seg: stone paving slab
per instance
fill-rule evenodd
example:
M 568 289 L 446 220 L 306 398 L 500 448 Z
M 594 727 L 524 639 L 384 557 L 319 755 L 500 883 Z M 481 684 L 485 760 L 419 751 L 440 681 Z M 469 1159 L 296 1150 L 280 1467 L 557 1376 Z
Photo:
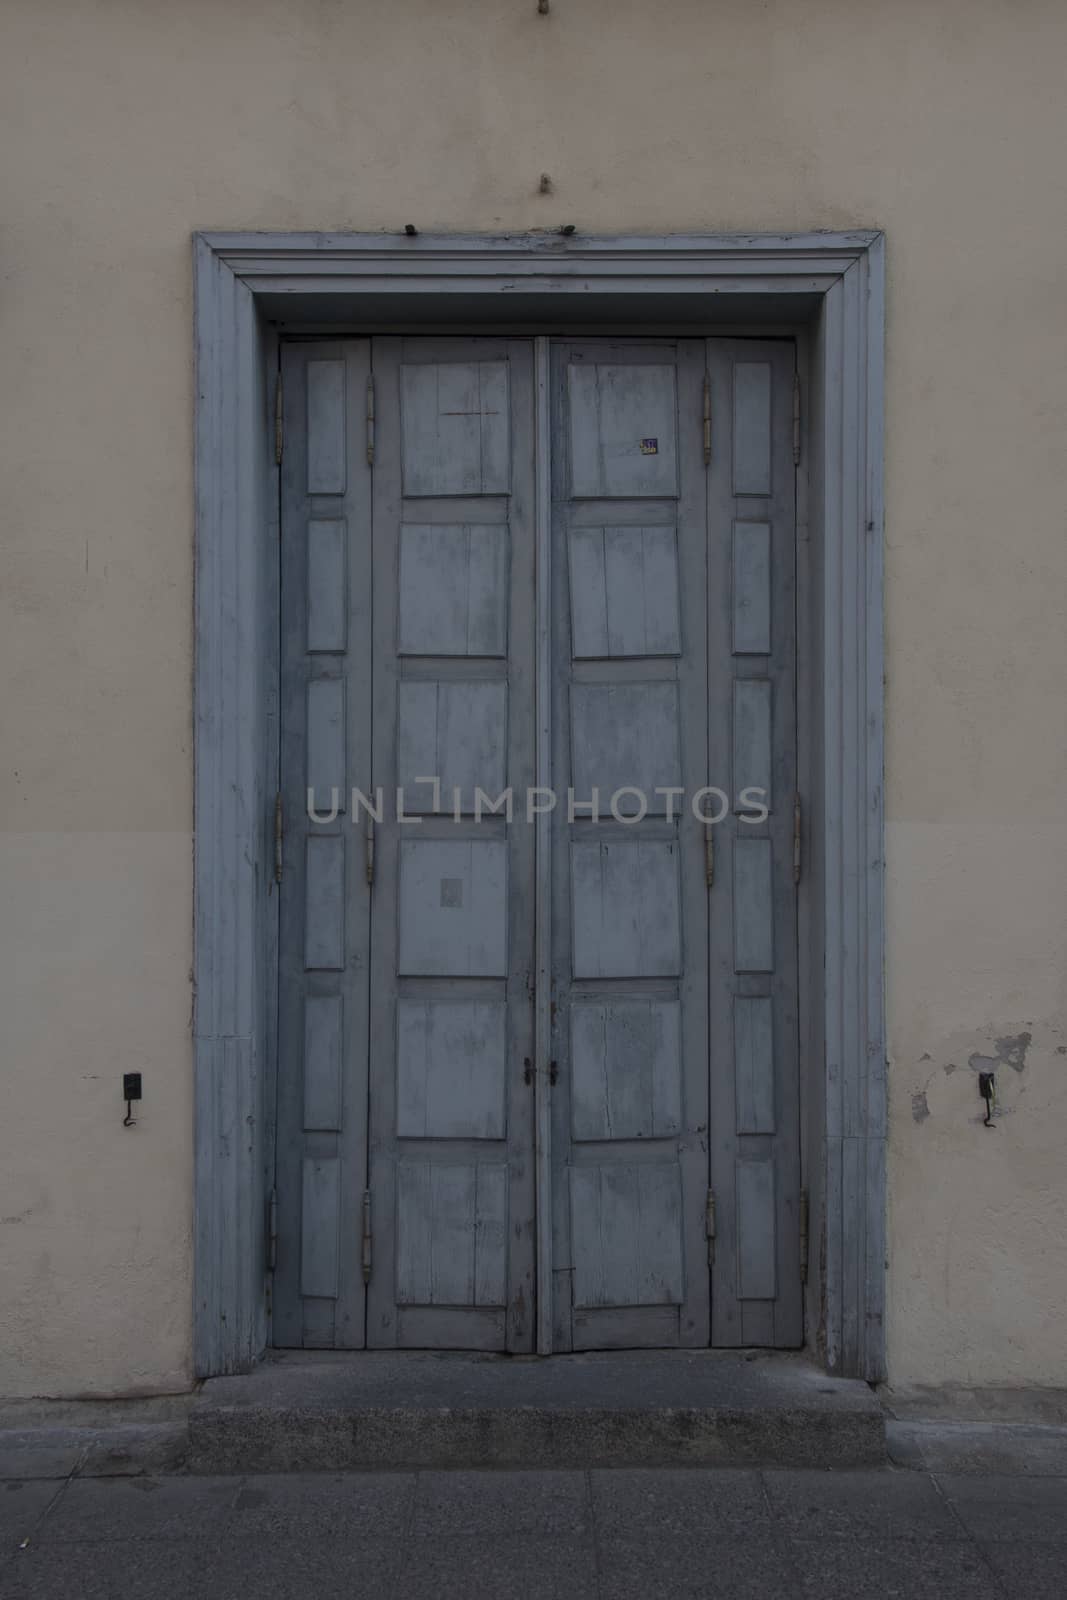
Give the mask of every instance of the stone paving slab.
M 160 1473 L 181 1470 L 188 1452 L 188 1425 L 184 1420 L 177 1422 L 133 1424 L 87 1422 L 80 1426 L 20 1428 L 0 1428 L 0 1480 L 37 1478 L 58 1479 L 77 1473 L 82 1476 Z
M 362 1539 L 331 1539 L 258 1537 L 231 1533 L 224 1539 L 202 1548 L 197 1588 L 188 1600 L 288 1600 L 381 1600 L 399 1595 L 397 1583 L 404 1549 L 398 1540 L 365 1535 Z
M 1064 1556 L 1067 1561 L 1067 1478 L 957 1475 L 938 1475 L 936 1481 L 946 1500 L 972 1537 L 984 1543 L 995 1543 L 1025 1539 L 1033 1541 L 1056 1541 L 1064 1546 Z
M 885 1425 L 888 1458 L 897 1466 L 919 1470 L 953 1473 L 1016 1473 L 1037 1476 L 1067 1475 L 1067 1426 L 1001 1422 L 898 1421 L 890 1418 Z
M 762 1476 L 778 1523 L 796 1540 L 888 1540 L 955 1541 L 966 1537 L 963 1527 L 930 1477 L 916 1473 L 879 1470 L 836 1472 L 767 1470 Z
M 313 1540 L 375 1538 L 403 1540 L 411 1528 L 414 1515 L 416 1476 L 404 1473 L 361 1473 L 357 1474 L 271 1475 L 243 1479 L 230 1507 L 229 1527 L 239 1535 Z
M 6 1551 L 15 1547 L 24 1539 L 32 1534 L 38 1522 L 59 1491 L 59 1486 L 51 1480 L 24 1481 L 13 1480 L 0 1484 L 0 1550 Z
M 772 1533 L 774 1517 L 760 1474 L 756 1470 L 723 1468 L 713 1472 L 684 1469 L 610 1469 L 590 1473 L 592 1509 L 602 1541 L 642 1539 L 686 1539 L 713 1535 L 720 1538 L 762 1538 Z
M 15 1555 L 0 1572 L 0 1593 L 4 1600 L 212 1600 L 212 1591 L 206 1586 L 201 1549 L 195 1544 L 167 1546 L 163 1555 L 158 1544 L 96 1541 L 83 1545 L 41 1543 Z
M 74 1479 L 57 1498 L 46 1521 L 48 1542 L 175 1541 L 211 1539 L 229 1526 L 234 1503 L 242 1484 L 235 1478 L 201 1478 L 176 1476 L 125 1478 Z
M 526 1472 L 457 1471 L 421 1474 L 418 1480 L 412 1529 L 413 1538 L 430 1540 L 463 1537 L 488 1536 L 498 1539 L 533 1537 L 570 1538 L 589 1535 L 591 1526 L 587 1474 L 573 1471 Z
M 806 1541 L 792 1548 L 804 1600 L 895 1600 L 1005 1600 L 998 1581 L 982 1551 L 971 1543 L 892 1540 L 866 1540 Z
M 1062 1544 L 1013 1541 L 984 1546 L 984 1554 L 1001 1585 L 1005 1600 L 1063 1600 L 1067 1592 L 1067 1558 Z
M 1062 1600 L 1067 1593 L 1067 1478 L 924 1474 L 885 1467 L 877 1470 L 609 1469 L 585 1472 L 483 1471 L 84 1479 L 0 1487 L 0 1596 L 8 1600 L 300 1600 L 337 1594 L 350 1600 L 760 1600 Z
M 661 1538 L 599 1543 L 600 1594 L 613 1600 L 773 1600 L 800 1600 L 800 1588 L 791 1552 L 786 1542 L 774 1535 L 740 1539 L 697 1535 L 682 1540 Z
M 881 1383 L 875 1390 L 888 1416 L 897 1420 L 958 1423 L 962 1422 L 1067 1426 L 1067 1387 L 940 1384 L 891 1386 Z
M 81 1429 L 5 1429 L 0 1434 L 0 1480 L 63 1479 L 75 1471 L 87 1457 L 92 1439 Z
M 398 1575 L 397 1600 L 448 1600 L 449 1596 L 459 1600 L 599 1600 L 596 1554 L 591 1538 L 475 1537 L 424 1541 L 407 1550 Z

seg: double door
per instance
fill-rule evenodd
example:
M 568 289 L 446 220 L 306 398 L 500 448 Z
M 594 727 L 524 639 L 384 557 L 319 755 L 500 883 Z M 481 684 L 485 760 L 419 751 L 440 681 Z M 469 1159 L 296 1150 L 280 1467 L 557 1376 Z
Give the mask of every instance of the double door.
M 283 345 L 281 873 L 274 1343 L 279 1346 L 533 1350 L 540 1289 L 555 1349 L 801 1343 L 794 829 L 795 715 L 793 348 L 787 341 L 665 341 L 379 338 Z

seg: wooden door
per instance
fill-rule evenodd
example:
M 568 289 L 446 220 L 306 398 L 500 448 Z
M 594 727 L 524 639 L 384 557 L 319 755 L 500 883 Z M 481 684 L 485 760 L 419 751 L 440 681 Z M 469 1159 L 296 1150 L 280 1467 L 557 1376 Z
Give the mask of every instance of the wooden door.
M 559 1348 L 801 1344 L 796 918 L 793 841 L 796 758 L 794 573 L 793 346 L 787 342 L 728 340 L 618 343 L 560 343 L 553 362 L 554 768 L 558 795 L 553 844 L 554 1344 Z
M 533 777 L 533 461 L 532 350 L 528 341 L 382 339 L 374 344 L 377 438 L 374 469 L 373 776 L 390 802 L 376 827 L 370 979 L 370 1181 L 374 1244 L 368 1308 L 368 1345 L 521 1351 L 532 1349 L 534 1249 L 532 1038 L 533 836 L 521 805 Z M 510 790 L 520 798 L 517 815 L 492 810 Z M 409 821 L 400 821 L 392 801 L 399 788 Z
M 526 805 L 535 777 L 535 441 L 532 344 L 526 340 L 388 338 L 285 344 L 282 491 L 282 749 L 284 840 L 281 911 L 275 1344 L 532 1350 L 534 1335 L 534 831 Z M 551 369 L 551 531 L 552 839 L 548 923 L 551 930 L 552 1262 L 555 1349 L 801 1343 L 794 800 L 796 783 L 792 346 L 787 340 L 559 340 Z
M 360 841 L 349 823 L 350 788 L 371 786 L 371 473 L 364 440 L 371 353 L 368 340 L 333 343 L 286 343 L 282 352 L 284 454 L 281 473 L 281 848 L 276 1193 L 277 1232 L 272 1337 L 277 1346 L 357 1348 L 365 1343 L 365 1287 L 361 1267 L 361 1233 L 367 1184 L 368 1000 L 371 902 Z M 337 814 L 328 822 L 314 822 L 309 813 L 309 789 L 315 815 Z
M 685 801 L 707 782 L 706 649 L 706 492 L 700 422 L 705 354 L 700 341 L 620 344 L 562 344 L 554 351 L 554 761 L 557 796 L 553 850 L 554 1153 L 555 1345 L 564 1349 L 708 1344 L 709 1286 L 704 1230 L 708 1161 L 708 937 L 703 835 Z
M 712 1294 L 712 1344 L 793 1347 L 802 1344 L 797 936 L 794 830 L 797 772 L 795 568 L 795 471 L 792 456 L 793 345 L 787 341 L 711 340 L 707 346 L 713 437 L 708 483 L 709 616 L 708 713 L 710 770 L 732 795 L 731 811 L 716 830 L 715 883 L 710 895 L 711 1173 L 716 1225 Z M 766 790 L 767 822 L 748 821 L 740 801 L 748 787 Z

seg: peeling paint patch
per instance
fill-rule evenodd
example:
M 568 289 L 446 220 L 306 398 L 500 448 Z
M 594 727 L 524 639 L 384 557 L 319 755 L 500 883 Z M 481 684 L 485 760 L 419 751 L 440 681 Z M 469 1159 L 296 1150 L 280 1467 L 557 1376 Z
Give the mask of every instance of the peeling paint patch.
M 968 1058 L 968 1064 L 972 1070 L 976 1072 L 994 1071 L 1002 1064 L 999 1056 L 984 1055 L 979 1053 L 972 1053 Z
M 929 1117 L 930 1113 L 926 1091 L 919 1091 L 911 1096 L 912 1113 L 913 1119 L 916 1123 L 920 1123 Z
M 944 1063 L 943 1070 L 946 1075 L 950 1075 L 957 1070 L 957 1064 L 953 1062 Z
M 1032 1033 L 1025 1031 L 1016 1035 L 1004 1036 L 995 1041 L 996 1055 L 971 1054 L 968 1059 L 969 1066 L 975 1071 L 994 1071 L 1001 1066 L 1009 1066 L 1018 1073 L 1022 1073 L 1026 1065 L 1026 1055 L 1032 1040 Z
M 997 1053 L 1001 1060 L 1018 1072 L 1022 1072 L 1026 1064 L 1026 1053 L 1032 1041 L 1032 1034 L 1027 1030 L 1017 1035 L 1000 1038 L 996 1041 Z

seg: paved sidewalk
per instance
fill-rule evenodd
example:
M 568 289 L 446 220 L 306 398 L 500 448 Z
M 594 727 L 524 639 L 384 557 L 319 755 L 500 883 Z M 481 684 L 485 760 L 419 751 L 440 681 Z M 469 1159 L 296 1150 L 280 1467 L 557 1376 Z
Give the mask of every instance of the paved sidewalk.
M 938 1475 L 887 1467 L 866 1470 L 644 1469 L 514 1472 L 444 1471 L 203 1477 L 17 1479 L 0 1482 L 0 1595 L 55 1600 L 174 1600 L 452 1600 L 778 1600 L 889 1600 L 1062 1600 L 1067 1593 L 1067 1476 Z

